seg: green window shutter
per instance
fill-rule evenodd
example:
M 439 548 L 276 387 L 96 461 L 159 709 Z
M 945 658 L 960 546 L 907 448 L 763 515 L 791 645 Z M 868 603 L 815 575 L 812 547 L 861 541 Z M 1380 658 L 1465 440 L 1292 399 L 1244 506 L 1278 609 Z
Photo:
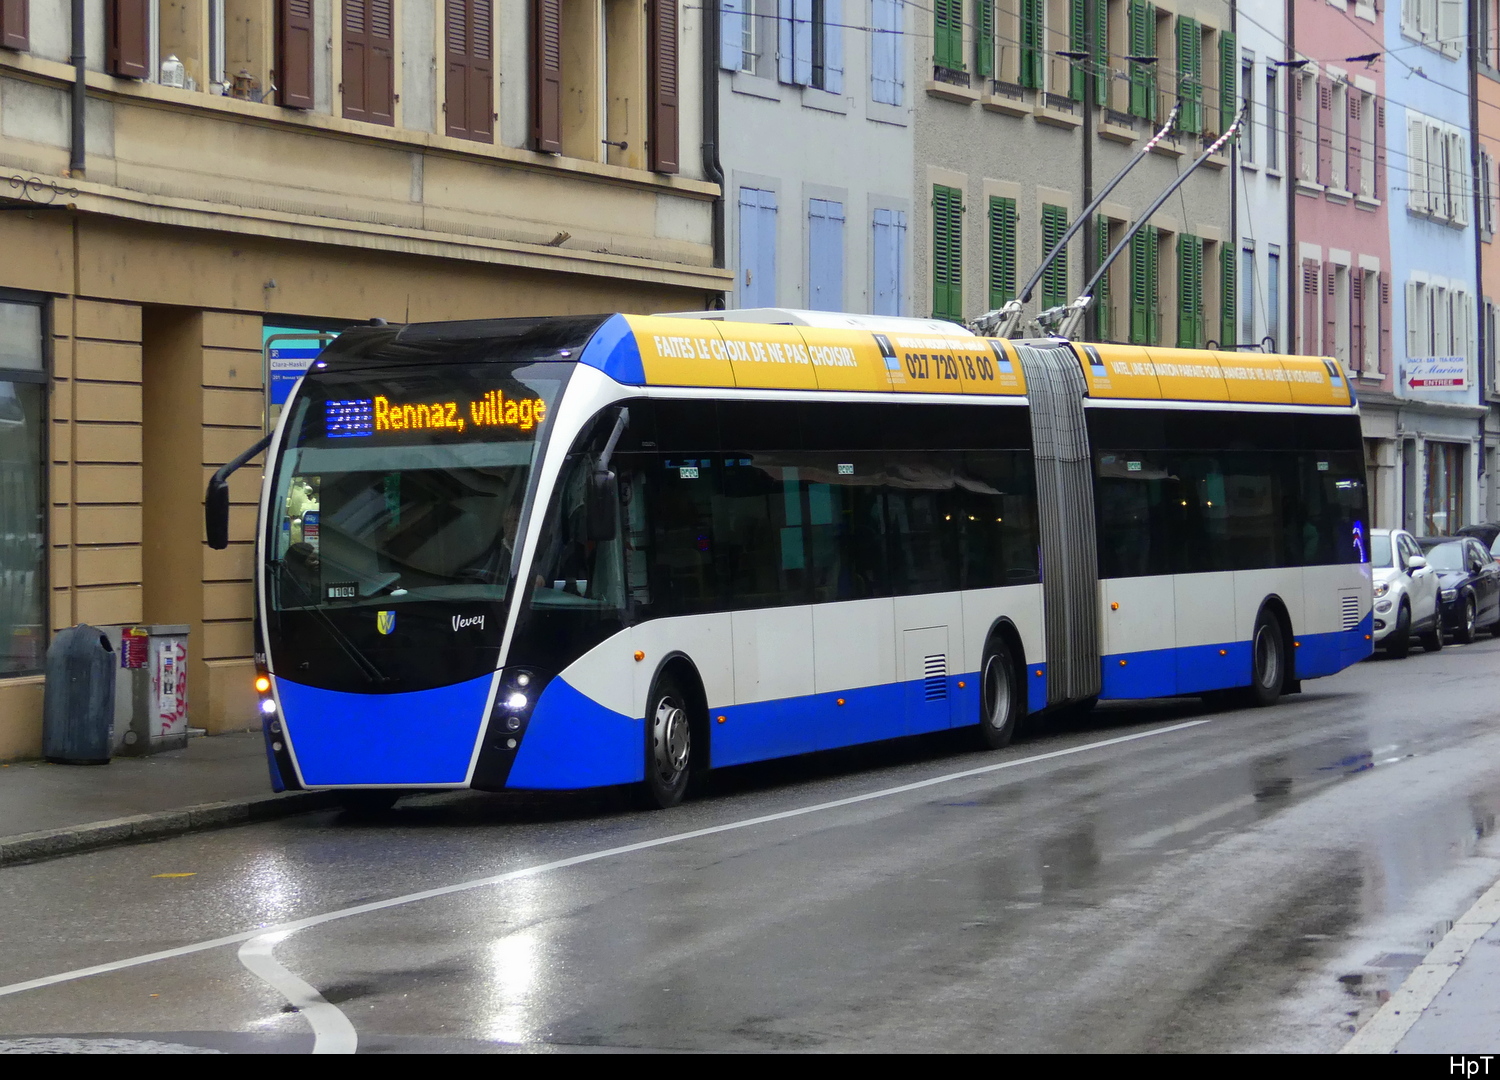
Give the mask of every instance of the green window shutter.
M 1043 87 L 1045 73 L 1044 6 L 1045 0 L 1020 0 L 1020 12 L 1019 81 L 1022 86 L 1035 89 Z
M 1178 306 L 1179 310 L 1178 347 L 1199 349 L 1204 344 L 1203 277 L 1203 239 L 1184 233 L 1178 237 Z
M 1108 45 L 1108 0 L 1093 0 L 1094 12 L 1094 31 L 1092 55 L 1093 71 L 1095 78 L 1095 104 L 1101 106 L 1106 106 L 1109 101 L 1109 89 L 1112 77 Z
M 1041 304 L 1043 310 L 1068 303 L 1067 289 L 1068 285 L 1067 252 L 1065 248 L 1044 272 L 1041 284 L 1042 293 Z M 1047 255 L 1062 238 L 1068 226 L 1066 208 L 1044 203 L 1042 210 L 1042 236 L 1043 258 Z
M 961 272 L 962 250 L 962 192 L 957 188 L 935 185 L 933 189 L 933 317 L 955 320 L 962 318 L 962 289 Z
M 963 0 L 935 0 L 933 8 L 934 16 L 934 65 L 940 67 L 960 71 L 964 70 L 963 55 Z
M 1112 312 L 1110 306 L 1109 281 L 1110 274 L 1106 272 L 1100 278 L 1095 290 L 1094 307 L 1097 312 L 1100 337 L 1105 340 L 1113 340 Z M 1109 219 L 1101 214 L 1096 221 L 1096 266 L 1103 266 L 1111 248 L 1109 240 Z
M 1176 21 L 1177 67 L 1178 77 L 1177 92 L 1182 104 L 1177 124 L 1180 131 L 1196 134 L 1202 131 L 1201 42 L 1201 30 L 1196 20 L 1179 16 Z
M 1155 226 L 1148 226 L 1144 231 L 1146 235 L 1148 259 L 1147 275 L 1148 287 L 1147 303 L 1148 307 L 1148 344 L 1159 344 L 1162 339 L 1159 271 L 1160 267 L 1160 232 Z
M 1156 27 L 1156 7 L 1141 0 L 1129 0 L 1128 13 L 1130 55 L 1143 56 L 1157 56 Z M 1156 64 L 1131 63 L 1129 110 L 1132 115 L 1155 122 L 1157 110 Z
M 1239 67 L 1239 60 L 1236 35 L 1229 31 L 1222 31 L 1220 35 L 1220 71 L 1221 75 L 1220 96 L 1220 121 L 1218 130 L 1221 135 L 1234 121 L 1238 108 L 1238 96 L 1237 79 Z
M 1138 231 L 1131 239 L 1129 252 L 1130 266 L 1130 320 L 1129 341 L 1133 344 L 1145 344 L 1149 343 L 1150 323 L 1150 277 L 1148 259 L 1148 228 Z
M 997 309 L 1017 295 L 1017 230 L 1018 218 L 1015 198 L 991 197 L 989 201 L 989 306 Z
M 1088 0 L 1069 0 L 1069 50 L 1075 52 L 1085 52 L 1085 42 L 1087 37 L 1086 22 Z M 1069 95 L 1072 100 L 1083 102 L 1086 92 L 1087 83 L 1086 74 L 1086 61 L 1070 60 L 1070 71 Z
M 1228 350 L 1236 347 L 1238 331 L 1236 301 L 1238 295 L 1236 273 L 1237 266 L 1233 246 L 1226 243 L 1221 243 L 1221 280 L 1222 284 L 1220 345 Z
M 976 71 L 980 77 L 991 77 L 994 72 L 995 22 L 994 0 L 975 0 L 975 27 Z

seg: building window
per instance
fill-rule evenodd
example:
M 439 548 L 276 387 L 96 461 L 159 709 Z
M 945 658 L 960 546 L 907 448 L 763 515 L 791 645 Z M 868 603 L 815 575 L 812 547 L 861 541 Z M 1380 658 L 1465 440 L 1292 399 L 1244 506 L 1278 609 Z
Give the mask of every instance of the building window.
M 0 676 L 37 672 L 42 669 L 47 643 L 46 609 L 45 476 L 46 377 L 43 344 L 43 307 L 38 303 L 0 299 Z
M 757 47 L 760 36 L 758 25 L 760 20 L 754 10 L 755 0 L 720 0 L 720 66 L 725 70 L 756 74 L 760 51 Z
M 1486 150 L 1481 148 L 1479 168 L 1479 223 L 1483 240 L 1488 242 L 1493 240 L 1494 230 L 1494 160 Z
M 1177 255 L 1178 261 L 1178 300 L 1179 322 L 1177 337 L 1178 348 L 1198 348 L 1204 345 L 1203 271 L 1204 241 L 1200 238 L 1189 234 L 1183 234 L 1178 237 Z
M 1015 199 L 1006 197 L 990 197 L 989 202 L 989 308 L 996 309 L 1017 296 L 1017 240 L 1018 216 Z
M 1315 72 L 1300 71 L 1296 80 L 1298 114 L 1297 161 L 1297 175 L 1299 180 L 1309 183 L 1317 183 L 1318 149 L 1318 81 Z
M 1276 68 L 1268 63 L 1265 82 L 1264 120 L 1265 126 L 1265 164 L 1268 169 L 1279 170 L 1281 167 L 1280 152 L 1280 120 L 1279 73 Z
M 1255 316 L 1255 283 L 1256 279 L 1255 250 L 1253 246 L 1245 246 L 1241 252 L 1240 283 L 1241 292 L 1240 307 L 1240 325 L 1238 333 L 1238 344 L 1252 345 L 1257 342 Z M 1232 343 L 1226 340 L 1225 345 L 1228 346 Z
M 1269 245 L 1267 257 L 1267 312 L 1265 337 L 1270 337 L 1270 352 L 1276 352 L 1280 349 L 1279 327 L 1280 311 L 1281 257 L 1278 245 Z
M 1317 260 L 1304 258 L 1302 262 L 1302 317 L 1300 329 L 1300 352 L 1305 355 L 1315 355 L 1322 352 L 1321 339 L 1320 269 Z
M 1349 99 L 1347 87 L 1342 81 L 1332 83 L 1331 92 L 1331 165 L 1328 186 L 1341 190 L 1347 190 L 1350 186 L 1348 181 L 1349 156 L 1348 151 L 1349 129 Z
M 1380 375 L 1379 335 L 1380 329 L 1380 286 L 1378 273 L 1370 270 L 1360 270 L 1354 279 L 1358 287 L 1354 302 L 1357 306 L 1359 368 L 1365 376 Z
M 1020 6 L 1019 23 L 1019 59 L 1018 82 L 1023 87 L 1040 89 L 1045 86 L 1048 54 L 1046 40 L 1046 0 L 1018 0 Z M 960 0 L 950 0 L 951 4 Z
M 834 93 L 842 93 L 844 21 L 842 17 L 842 0 L 778 0 L 777 35 L 778 79 L 785 84 L 808 86 Z M 949 0 L 956 5 L 961 0 Z
M 1252 56 L 1244 56 L 1240 62 L 1240 83 L 1242 98 L 1240 105 L 1245 121 L 1238 138 L 1243 162 L 1247 164 L 1254 164 L 1257 160 L 1256 148 L 1257 144 L 1254 108 L 1254 83 L 1253 79 L 1254 65 Z M 1233 121 L 1233 117 L 1226 116 L 1224 120 L 1225 126 Z M 1268 130 L 1267 138 L 1272 137 Z
M 1129 339 L 1131 344 L 1157 344 L 1160 339 L 1159 275 L 1160 265 L 1160 232 L 1156 227 L 1148 225 L 1138 231 L 1130 241 L 1130 328 Z
M 904 78 L 901 57 L 903 34 L 903 16 L 901 0 L 872 0 L 871 60 L 872 98 L 877 102 L 894 105 L 902 104 L 904 93 Z
M 1376 115 L 1377 103 L 1373 93 L 1361 93 L 1357 101 L 1359 132 L 1358 156 L 1359 160 L 1359 195 L 1369 199 L 1376 198 L 1376 162 L 1377 148 Z
M 875 209 L 873 216 L 873 302 L 871 308 L 872 314 L 897 316 L 903 314 L 905 291 L 905 251 L 907 220 L 905 212 L 887 209 Z
M 1141 0 L 1128 0 L 1127 15 L 1127 28 L 1129 55 L 1141 57 L 1157 56 L 1157 23 L 1155 7 Z M 1150 122 L 1156 120 L 1157 91 L 1157 64 L 1129 61 L 1129 84 L 1128 110 L 1131 115 L 1141 117 Z
M 1355 365 L 1351 350 L 1351 343 L 1353 316 L 1349 267 L 1333 263 L 1333 280 L 1328 284 L 1332 307 L 1332 354 L 1347 371 Z
M 808 273 L 807 304 L 810 310 L 840 311 L 844 309 L 843 291 L 844 263 L 844 235 L 845 217 L 843 203 L 810 198 L 808 216 L 809 259 Z
M 1464 503 L 1466 447 L 1460 444 L 1430 441 L 1425 443 L 1426 455 L 1426 491 L 1424 503 L 1424 524 L 1428 535 L 1449 535 L 1464 524 Z
M 1401 33 L 1451 57 L 1462 55 L 1466 33 L 1466 7 L 1463 0 L 1401 0 Z
M 1116 265 L 1108 265 L 1099 277 L 1095 288 L 1094 309 L 1097 313 L 1099 340 L 1104 341 L 1116 341 L 1116 321 L 1114 291 L 1111 287 Z M 1097 266 L 1103 267 L 1113 249 L 1112 233 L 1116 230 L 1110 218 L 1099 214 L 1096 223 L 1096 238 Z
M 1041 281 L 1041 306 L 1043 310 L 1065 305 L 1069 302 L 1068 287 L 1068 253 L 1065 247 L 1046 268 Z M 1042 208 L 1041 224 L 1042 256 L 1045 260 L 1067 231 L 1068 217 L 1066 208 L 1045 203 Z
M 776 248 L 777 198 L 773 191 L 742 187 L 739 191 L 739 238 L 740 272 L 737 283 L 740 308 L 773 307 L 776 303 Z
M 932 199 L 933 269 L 933 317 L 957 322 L 962 320 L 962 193 L 959 188 L 934 184 Z
M 1195 19 L 1178 15 L 1175 25 L 1177 92 L 1181 107 L 1177 122 L 1178 130 L 1188 133 L 1200 133 L 1203 129 L 1202 27 Z

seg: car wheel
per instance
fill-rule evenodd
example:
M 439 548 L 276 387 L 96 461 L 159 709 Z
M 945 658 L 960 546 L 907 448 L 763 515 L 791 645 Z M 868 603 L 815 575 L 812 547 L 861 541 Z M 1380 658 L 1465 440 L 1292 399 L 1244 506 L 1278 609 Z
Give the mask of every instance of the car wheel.
M 1264 707 L 1275 703 L 1281 694 L 1286 674 L 1286 650 L 1281 624 L 1269 611 L 1262 611 L 1258 617 L 1252 637 L 1252 682 L 1246 697 L 1249 704 Z
M 1403 599 L 1399 606 L 1395 628 L 1391 632 L 1384 643 L 1387 655 L 1393 659 L 1403 659 L 1408 655 L 1411 643 L 1411 624 L 1412 618 L 1409 604 Z
M 1476 637 L 1476 602 L 1472 594 L 1465 597 L 1463 618 L 1459 627 L 1455 632 L 1455 642 L 1459 644 L 1472 644 Z
M 1442 650 L 1444 643 L 1444 637 L 1441 624 L 1441 616 L 1439 612 L 1436 625 L 1430 630 L 1419 635 L 1419 639 L 1424 651 L 1430 653 Z
M 1014 736 L 1021 710 L 1021 703 L 1015 663 L 1009 649 L 1001 638 L 993 638 L 986 650 L 981 675 L 979 740 L 982 749 L 995 750 L 1008 746 Z
M 692 755 L 692 728 L 689 699 L 670 675 L 664 675 L 658 682 L 650 699 L 651 705 L 646 717 L 646 773 L 645 794 L 648 807 L 666 809 L 675 806 L 681 802 L 688 788 Z

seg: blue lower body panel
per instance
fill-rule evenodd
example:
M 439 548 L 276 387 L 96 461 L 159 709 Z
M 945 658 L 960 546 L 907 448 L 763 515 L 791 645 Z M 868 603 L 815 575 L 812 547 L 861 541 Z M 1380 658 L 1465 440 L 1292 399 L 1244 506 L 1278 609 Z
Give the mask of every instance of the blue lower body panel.
M 1369 614 L 1353 630 L 1299 637 L 1295 655 L 1294 671 L 1298 678 L 1311 678 L 1333 674 L 1368 657 L 1373 652 L 1373 614 Z
M 510 788 L 537 789 L 572 789 L 637 782 L 645 779 L 645 721 L 621 715 L 591 699 L 559 677 L 549 682 L 534 707 L 505 785 Z
M 461 683 L 417 692 L 379 695 L 343 693 L 277 680 L 283 723 L 304 784 L 309 787 L 391 785 L 414 786 L 465 784 L 485 712 L 492 676 L 487 675 Z

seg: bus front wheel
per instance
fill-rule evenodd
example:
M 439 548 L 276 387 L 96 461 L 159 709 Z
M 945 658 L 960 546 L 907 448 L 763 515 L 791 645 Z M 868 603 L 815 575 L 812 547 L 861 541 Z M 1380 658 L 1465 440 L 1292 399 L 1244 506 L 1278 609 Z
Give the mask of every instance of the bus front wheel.
M 657 683 L 652 693 L 646 719 L 646 793 L 648 806 L 663 809 L 671 808 L 681 802 L 688 788 L 693 751 L 690 700 L 671 675 L 664 675 Z
M 1257 620 L 1252 638 L 1252 682 L 1247 695 L 1249 705 L 1262 707 L 1274 704 L 1281 695 L 1285 678 L 1286 653 L 1285 642 L 1280 621 L 1270 611 L 1262 611 Z
M 1016 665 L 1007 644 L 998 637 L 991 640 L 986 650 L 981 671 L 980 718 L 979 735 L 981 748 L 995 750 L 1008 746 L 1014 736 L 1021 709 L 1021 700 L 1016 673 Z

